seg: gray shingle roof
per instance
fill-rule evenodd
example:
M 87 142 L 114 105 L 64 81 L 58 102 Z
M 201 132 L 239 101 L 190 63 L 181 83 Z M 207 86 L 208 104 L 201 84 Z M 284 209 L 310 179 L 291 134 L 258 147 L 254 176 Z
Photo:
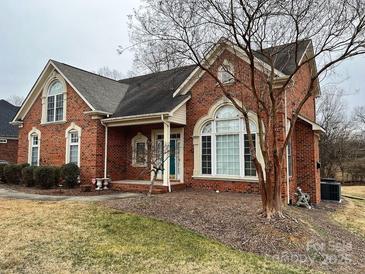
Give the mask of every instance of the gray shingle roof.
M 19 107 L 15 106 L 4 100 L 0 100 L 0 137 L 4 137 L 17 138 L 18 136 L 18 127 L 9 124 L 12 120 L 16 114 L 19 108 Z
M 189 95 L 184 95 L 173 97 L 174 92 L 188 76 L 189 76 L 196 66 L 194 65 L 190 65 L 166 71 L 120 80 L 120 82 L 128 85 L 129 87 L 127 93 L 121 102 L 113 116 L 116 117 L 147 114 L 171 111 Z
M 193 65 L 181 67 L 170 70 L 124 79 L 117 81 L 62 63 L 51 60 L 55 65 L 91 105 L 97 110 L 112 113 L 112 117 L 119 117 L 167 112 L 171 111 L 189 95 L 183 95 L 172 97 L 174 92 L 192 72 L 197 67 Z M 263 52 L 255 52 L 256 57 L 267 63 L 266 57 L 262 54 L 270 54 L 275 56 L 275 68 L 280 71 L 286 74 L 292 73 L 296 67 L 294 55 L 295 53 L 295 43 L 291 43 L 283 45 L 264 49 Z M 302 57 L 311 41 L 309 40 L 299 41 L 297 54 L 298 60 Z
M 82 95 L 96 110 L 114 113 L 119 104 L 125 95 L 128 88 L 128 85 L 119 82 L 115 80 L 104 77 L 69 65 L 52 60 L 55 65 L 75 87 Z
M 173 97 L 173 93 L 177 88 L 190 74 L 196 65 L 187 66 L 165 71 L 124 79 L 118 81 L 101 76 L 63 63 L 52 60 L 54 64 L 91 105 L 97 110 L 112 113 L 114 117 L 120 117 L 134 115 L 149 114 L 163 112 L 169 112 L 185 99 L 189 95 L 185 95 Z
M 296 70 L 295 55 L 296 48 L 294 43 L 289 43 L 283 45 L 267 48 L 262 51 L 263 52 L 257 51 L 255 53 L 256 57 L 260 59 L 265 62 L 268 62 L 267 58 L 262 54 L 268 55 L 272 55 L 274 60 L 275 60 L 274 67 L 285 74 L 288 75 L 292 74 Z M 298 63 L 301 58 L 305 52 L 307 48 L 311 42 L 311 40 L 302 40 L 298 42 L 297 57 Z

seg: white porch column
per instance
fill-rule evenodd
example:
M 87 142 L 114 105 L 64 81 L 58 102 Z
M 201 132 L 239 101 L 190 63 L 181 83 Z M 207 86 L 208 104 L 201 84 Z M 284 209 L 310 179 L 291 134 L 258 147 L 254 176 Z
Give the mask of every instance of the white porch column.
M 164 157 L 163 155 L 164 163 L 163 182 L 164 187 L 165 186 L 169 186 L 169 192 L 170 190 L 170 123 L 165 121 L 164 122 L 164 134 L 163 132 L 164 140 L 164 145 L 163 149 Z
M 107 178 L 108 172 L 107 173 L 108 162 L 107 164 L 108 160 L 108 127 L 107 125 L 103 125 L 105 126 L 105 142 L 104 146 L 105 144 L 104 151 L 104 178 Z

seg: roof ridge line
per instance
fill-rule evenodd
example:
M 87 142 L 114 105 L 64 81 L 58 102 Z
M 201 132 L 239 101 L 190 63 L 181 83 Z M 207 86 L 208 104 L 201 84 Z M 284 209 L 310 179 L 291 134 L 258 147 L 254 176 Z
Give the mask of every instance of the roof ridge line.
M 188 65 L 177 67 L 174 68 L 161 71 L 153 72 L 139 75 L 131 77 L 125 78 L 118 80 L 118 82 L 129 80 L 137 78 L 146 76 L 151 75 L 167 72 L 175 70 L 189 67 L 193 66 L 197 66 L 194 64 L 190 64 L 192 65 Z
M 102 78 L 116 82 L 120 84 L 124 84 L 118 81 L 120 80 L 117 80 L 101 75 L 98 74 L 81 68 L 76 67 L 72 65 L 61 62 L 51 59 L 49 60 L 52 62 L 54 62 L 62 64 L 70 67 L 87 73 L 92 74 L 96 76 L 98 76 Z
M 306 39 L 303 39 L 287 43 L 274 46 L 262 48 L 263 52 L 265 50 L 267 50 L 280 47 L 284 47 L 284 48 L 294 44 L 299 43 L 297 44 L 304 42 L 309 42 L 313 41 L 309 38 L 304 38 Z M 259 50 L 254 50 L 257 52 L 261 53 L 261 49 L 257 49 Z

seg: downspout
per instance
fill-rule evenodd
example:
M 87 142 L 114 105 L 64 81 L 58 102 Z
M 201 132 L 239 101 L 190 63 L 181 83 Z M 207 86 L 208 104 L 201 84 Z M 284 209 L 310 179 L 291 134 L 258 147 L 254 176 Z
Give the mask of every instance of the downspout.
M 101 123 L 105 128 L 105 134 L 104 151 L 104 178 L 107 178 L 107 162 L 108 146 L 108 127 L 102 120 Z
M 165 121 L 164 118 L 163 114 L 161 114 L 161 119 L 163 123 L 169 126 L 171 125 Z M 168 191 L 171 192 L 171 183 L 169 179 L 168 182 Z M 165 143 L 164 145 L 166 145 Z M 168 153 L 170 153 L 169 151 Z
M 287 196 L 287 204 L 291 203 L 290 202 L 290 198 L 289 181 L 289 169 L 288 152 L 288 146 L 286 146 L 286 167 L 287 165 L 286 174 L 286 178 Z M 284 94 L 285 114 L 285 130 L 286 138 L 288 135 L 288 128 L 287 105 L 287 92 L 285 88 Z

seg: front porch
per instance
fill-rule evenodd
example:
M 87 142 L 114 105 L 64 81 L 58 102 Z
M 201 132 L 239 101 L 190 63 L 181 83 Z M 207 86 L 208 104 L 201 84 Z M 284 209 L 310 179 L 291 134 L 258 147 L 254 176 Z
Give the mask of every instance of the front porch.
M 146 180 L 116 180 L 118 181 L 113 181 L 111 185 L 111 189 L 116 190 L 127 192 L 148 192 L 150 185 L 150 181 Z M 154 185 L 152 193 L 155 194 L 165 193 L 169 192 L 169 188 L 168 186 L 163 184 L 163 181 L 159 180 L 157 180 Z M 186 184 L 182 182 L 173 180 L 170 181 L 171 191 L 184 190 L 186 189 Z
M 167 115 L 159 115 L 155 117 L 131 117 L 127 119 L 119 120 L 104 120 L 105 124 L 105 165 L 104 169 L 105 177 L 111 178 L 112 182 L 112 189 L 123 191 L 136 192 L 148 192 L 150 185 L 150 181 L 153 175 L 152 169 L 158 167 L 157 179 L 154 186 L 153 193 L 163 193 L 181 189 L 185 189 L 184 178 L 184 127 L 186 123 L 185 119 L 176 119 L 172 113 Z

